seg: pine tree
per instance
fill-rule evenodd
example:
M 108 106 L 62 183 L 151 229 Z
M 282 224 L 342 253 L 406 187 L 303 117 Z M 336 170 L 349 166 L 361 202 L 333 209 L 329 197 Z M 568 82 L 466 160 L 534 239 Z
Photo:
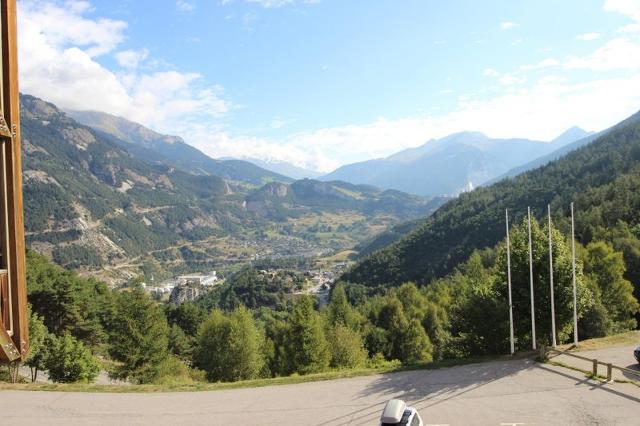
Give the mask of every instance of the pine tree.
M 183 330 L 186 335 L 193 337 L 197 336 L 198 328 L 206 318 L 207 314 L 205 310 L 191 303 L 183 303 L 177 306 L 169 305 L 165 308 L 167 319 L 170 325 L 177 325 Z
M 330 354 L 327 343 L 321 317 L 313 308 L 313 303 L 310 297 L 304 296 L 297 301 L 291 315 L 287 342 L 288 346 L 287 350 L 288 354 L 289 368 L 290 372 L 296 372 L 300 374 L 305 374 L 323 371 L 329 366 Z
M 109 353 L 112 358 L 120 363 L 111 374 L 114 378 L 127 379 L 140 383 L 149 383 L 157 379 L 157 372 L 156 368 L 168 355 L 168 339 L 169 329 L 165 318 L 159 307 L 140 289 L 136 289 L 129 292 L 123 292 L 118 295 L 118 301 L 111 329 Z
M 175 324 L 170 327 L 168 338 L 169 351 L 174 355 L 181 359 L 187 360 L 191 358 L 191 354 L 193 347 L 194 343 L 194 339 L 186 335 L 185 332 L 177 325 Z
M 328 307 L 328 320 L 329 324 L 334 326 L 339 324 L 354 329 L 358 327 L 358 322 L 356 313 L 349 303 L 345 291 L 344 284 L 338 284 L 333 289 L 331 293 L 331 298 Z

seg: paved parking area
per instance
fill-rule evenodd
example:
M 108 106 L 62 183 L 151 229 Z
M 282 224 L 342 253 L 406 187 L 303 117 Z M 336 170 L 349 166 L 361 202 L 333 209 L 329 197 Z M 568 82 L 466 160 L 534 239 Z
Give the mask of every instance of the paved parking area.
M 578 351 L 576 353 L 582 356 L 618 366 L 627 368 L 634 371 L 637 371 L 639 375 L 629 373 L 614 369 L 612 377 L 616 380 L 631 380 L 640 382 L 640 366 L 633 356 L 633 351 L 637 345 L 623 346 L 592 350 Z M 563 355 L 552 356 L 549 359 L 556 361 L 588 371 L 592 371 L 592 363 L 572 357 Z M 607 372 L 607 367 L 599 364 L 598 371 L 599 375 L 606 376 Z
M 416 371 L 293 385 L 206 392 L 139 394 L 75 393 L 12 391 L 0 391 L 0 409 L 3 425 L 324 425 L 377 425 L 380 413 L 387 400 L 394 397 L 403 398 L 418 409 L 427 425 L 562 425 L 585 424 L 637 425 L 640 414 L 640 388 L 631 384 L 604 384 L 586 379 L 578 372 L 525 359 L 492 362 L 427 371 Z

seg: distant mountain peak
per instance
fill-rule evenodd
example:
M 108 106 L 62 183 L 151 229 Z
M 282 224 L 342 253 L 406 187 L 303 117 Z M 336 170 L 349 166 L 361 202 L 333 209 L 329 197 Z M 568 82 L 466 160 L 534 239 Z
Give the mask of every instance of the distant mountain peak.
M 551 141 L 551 143 L 559 147 L 587 137 L 594 133 L 593 132 L 589 132 L 577 126 L 573 126 L 562 133 Z
M 341 180 L 357 184 L 367 184 L 383 188 L 394 189 L 423 196 L 454 195 L 470 190 L 533 158 L 537 158 L 556 148 L 545 142 L 518 138 L 504 139 L 492 138 L 480 132 L 474 131 L 463 131 L 446 136 L 440 139 L 432 139 L 420 146 L 403 150 L 384 159 L 371 160 L 344 166 L 321 178 L 324 180 Z
M 482 132 L 474 131 L 460 131 L 462 132 L 457 132 L 449 135 L 440 139 L 440 141 L 455 141 L 476 140 L 486 140 L 490 138 Z

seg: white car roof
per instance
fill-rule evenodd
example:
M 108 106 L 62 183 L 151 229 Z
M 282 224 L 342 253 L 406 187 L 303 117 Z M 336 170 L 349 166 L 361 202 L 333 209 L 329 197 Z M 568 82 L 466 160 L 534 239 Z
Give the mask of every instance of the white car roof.
M 401 420 L 404 412 L 406 408 L 406 404 L 403 400 L 393 399 L 388 401 L 385 407 L 381 417 L 381 423 L 399 423 Z

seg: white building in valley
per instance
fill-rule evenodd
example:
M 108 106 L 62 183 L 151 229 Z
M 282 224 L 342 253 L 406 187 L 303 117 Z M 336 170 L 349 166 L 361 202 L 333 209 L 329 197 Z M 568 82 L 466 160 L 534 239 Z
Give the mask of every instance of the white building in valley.
M 186 285 L 190 284 L 206 286 L 211 286 L 215 285 L 218 280 L 216 271 L 211 271 L 208 275 L 201 274 L 197 274 L 183 275 L 178 277 L 178 281 L 179 285 Z

